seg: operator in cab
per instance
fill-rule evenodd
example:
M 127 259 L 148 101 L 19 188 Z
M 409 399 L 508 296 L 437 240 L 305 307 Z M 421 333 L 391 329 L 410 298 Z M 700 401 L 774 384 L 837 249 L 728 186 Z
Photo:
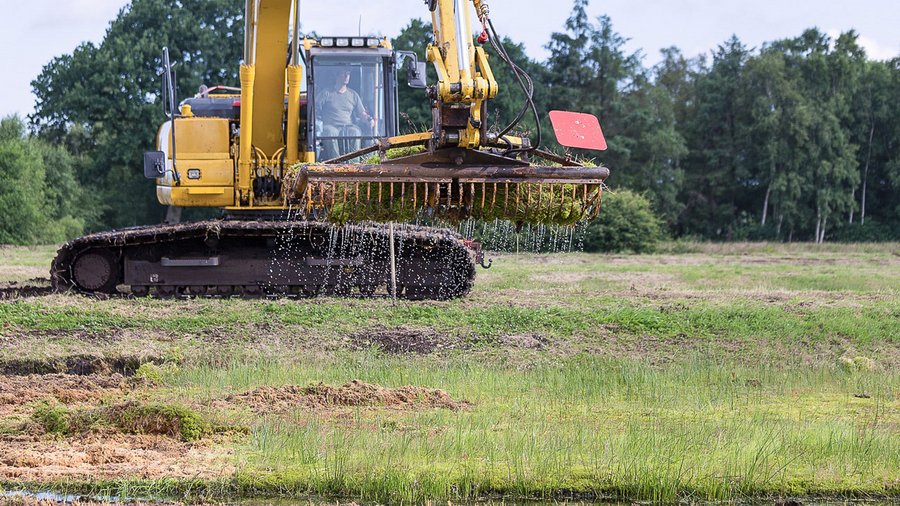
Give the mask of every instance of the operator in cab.
M 334 85 L 318 92 L 316 99 L 316 114 L 323 124 L 321 137 L 323 150 L 322 157 L 326 160 L 360 149 L 362 132 L 354 119 L 367 123 L 374 134 L 376 123 L 374 118 L 368 114 L 360 96 L 356 91 L 349 87 L 351 75 L 350 69 L 342 69 L 337 73 Z

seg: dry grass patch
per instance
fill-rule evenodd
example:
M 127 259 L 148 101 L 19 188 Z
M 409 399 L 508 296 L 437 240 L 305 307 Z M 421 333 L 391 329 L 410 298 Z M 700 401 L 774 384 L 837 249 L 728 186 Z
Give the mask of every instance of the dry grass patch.
M 15 413 L 21 413 L 30 409 L 29 404 L 40 401 L 55 401 L 73 406 L 94 404 L 106 397 L 122 394 L 126 386 L 125 378 L 120 374 L 105 375 L 93 374 L 85 376 L 77 376 L 61 374 L 49 374 L 47 375 L 12 376 L 0 376 L 0 416 L 8 416 Z
M 79 479 L 95 480 L 112 479 L 214 479 L 232 475 L 235 469 L 232 461 L 233 449 L 223 445 L 226 441 L 209 440 L 191 443 L 185 443 L 162 435 L 132 435 L 117 433 L 89 433 L 80 436 L 62 439 L 50 436 L 32 435 L 0 436 L 0 480 L 37 483 Z
M 303 387 L 292 385 L 277 387 L 260 387 L 245 393 L 233 394 L 213 403 L 216 408 L 247 407 L 258 414 L 273 413 L 286 413 L 300 408 L 313 409 L 325 409 L 345 407 L 370 407 L 404 409 L 433 409 L 438 408 L 454 410 L 464 409 L 468 406 L 467 402 L 454 400 L 448 393 L 442 390 L 411 386 L 388 388 L 355 380 L 337 387 L 320 383 Z

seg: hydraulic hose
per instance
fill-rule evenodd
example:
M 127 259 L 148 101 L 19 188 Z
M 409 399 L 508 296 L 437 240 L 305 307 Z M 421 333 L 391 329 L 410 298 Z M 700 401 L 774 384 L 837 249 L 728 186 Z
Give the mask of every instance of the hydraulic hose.
M 539 114 L 533 99 L 534 89 L 533 81 L 527 73 L 512 61 L 507 52 L 490 18 L 486 18 L 487 25 L 491 33 L 492 45 L 500 57 L 510 67 L 525 95 L 526 99 L 526 103 L 522 110 L 513 122 L 502 131 L 498 137 L 501 139 L 519 123 L 530 108 L 534 116 L 537 133 L 537 141 L 535 145 L 527 148 L 510 149 L 506 151 L 506 155 L 521 152 L 531 152 L 539 148 L 542 143 L 542 128 Z

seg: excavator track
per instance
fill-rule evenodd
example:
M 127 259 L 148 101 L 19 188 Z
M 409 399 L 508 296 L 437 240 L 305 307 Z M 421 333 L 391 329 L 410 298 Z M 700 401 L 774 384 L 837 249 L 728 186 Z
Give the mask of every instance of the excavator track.
M 413 300 L 446 300 L 464 296 L 470 291 L 475 275 L 475 255 L 460 235 L 448 230 L 407 225 L 368 224 L 336 226 L 321 222 L 289 221 L 211 220 L 184 224 L 145 226 L 97 233 L 72 240 L 60 249 L 51 266 L 51 284 L 56 291 L 73 291 L 85 294 L 151 296 L 162 298 L 191 297 L 311 297 L 319 295 L 355 296 L 366 298 L 393 296 Z M 393 270 L 391 260 L 391 240 L 393 236 L 394 256 Z

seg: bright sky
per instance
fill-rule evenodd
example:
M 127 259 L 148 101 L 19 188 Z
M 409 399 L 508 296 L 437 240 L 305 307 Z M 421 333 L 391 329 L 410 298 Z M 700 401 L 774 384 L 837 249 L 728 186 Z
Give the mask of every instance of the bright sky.
M 900 54 L 900 0 L 754 0 L 593 0 L 589 8 L 591 17 L 608 14 L 618 32 L 629 39 L 630 50 L 643 49 L 647 66 L 657 62 L 659 49 L 675 44 L 690 56 L 710 51 L 733 34 L 752 47 L 771 40 L 799 35 L 805 28 L 816 26 L 833 35 L 852 28 L 861 34 L 860 41 L 872 58 L 889 59 Z M 129 0 L 2 0 L 5 15 L 0 34 L 0 59 L 6 70 L 0 84 L 0 116 L 17 113 L 25 116 L 32 111 L 34 104 L 30 83 L 52 57 L 70 52 L 82 41 L 100 42 L 108 24 Z M 361 23 L 363 32 L 393 36 L 413 17 L 425 17 L 429 13 L 421 0 L 302 0 L 301 13 L 305 30 L 315 30 L 320 34 L 355 35 Z M 560 31 L 571 10 L 571 0 L 488 0 L 497 32 L 524 43 L 532 57 L 546 57 L 544 46 L 553 31 Z

